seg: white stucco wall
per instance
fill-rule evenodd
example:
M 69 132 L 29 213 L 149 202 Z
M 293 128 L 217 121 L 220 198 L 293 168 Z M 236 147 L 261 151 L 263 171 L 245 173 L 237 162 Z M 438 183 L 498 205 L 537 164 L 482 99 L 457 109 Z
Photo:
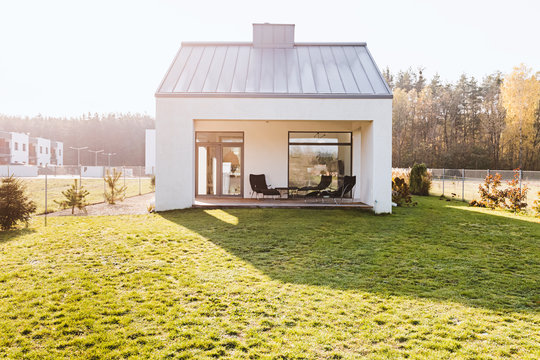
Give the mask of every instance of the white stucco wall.
M 146 129 L 145 138 L 145 174 L 155 174 L 156 150 L 156 129 Z
M 353 131 L 353 175 L 357 175 L 357 185 L 353 196 L 374 207 L 376 213 L 391 213 L 391 99 L 343 99 L 243 98 L 158 98 L 156 106 L 156 207 L 158 211 L 191 207 L 195 193 L 195 154 L 194 129 L 207 131 L 234 130 L 245 132 L 245 145 L 244 195 L 249 197 L 249 173 L 265 173 L 273 186 L 285 186 L 287 182 L 287 131 L 300 130 L 322 131 L 327 130 L 342 130 Z
M 35 138 L 36 140 L 36 149 L 37 163 L 35 163 L 39 166 L 45 166 L 50 164 L 50 160 L 51 158 L 50 154 L 51 146 L 51 142 L 49 139 L 41 138 L 37 137 L 39 138 Z
M 16 164 L 28 164 L 29 144 L 29 135 L 22 133 L 11 132 L 11 141 L 10 145 L 11 153 L 11 163 Z M 17 146 L 14 145 L 17 144 Z
M 64 153 L 63 148 L 63 144 L 64 143 L 56 141 L 58 142 L 55 142 L 55 148 L 57 163 L 58 166 L 63 166 L 63 155 Z

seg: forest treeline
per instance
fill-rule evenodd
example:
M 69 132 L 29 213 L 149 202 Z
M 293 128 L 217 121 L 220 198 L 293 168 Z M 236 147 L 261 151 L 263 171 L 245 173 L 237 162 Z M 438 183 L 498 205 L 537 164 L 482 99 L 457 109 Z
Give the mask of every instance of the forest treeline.
M 486 76 L 481 81 L 463 74 L 455 83 L 443 83 L 437 74 L 430 79 L 423 78 L 422 69 L 401 71 L 393 75 L 388 68 L 382 73 L 393 90 L 393 167 L 410 167 L 416 162 L 424 162 L 428 167 L 439 168 L 499 169 L 512 169 L 520 166 L 524 170 L 540 170 L 540 72 L 533 73 L 532 69 L 522 65 L 505 75 L 499 72 Z
M 145 157 L 145 129 L 155 129 L 155 119 L 149 115 L 125 113 L 121 114 L 86 114 L 77 118 L 45 117 L 40 116 L 32 117 L 23 117 L 0 115 L 0 130 L 28 133 L 33 137 L 41 137 L 64 142 L 64 165 L 77 165 L 77 152 L 69 147 L 87 147 L 91 150 L 102 150 L 106 153 L 116 153 L 111 159 L 111 165 L 119 166 L 121 165 L 140 166 L 144 165 Z M 83 149 L 81 153 L 81 165 L 95 165 L 95 155 Z M 107 165 L 107 156 L 98 154 L 98 165 Z
M 522 64 L 507 75 L 496 72 L 479 80 L 463 75 L 456 82 L 444 83 L 437 74 L 430 79 L 424 77 L 421 69 L 402 71 L 394 74 L 388 69 L 382 72 L 394 92 L 393 107 L 393 167 L 409 167 L 416 163 L 425 163 L 429 168 L 512 169 L 520 166 L 524 170 L 540 170 L 540 74 Z M 128 114 L 88 114 L 77 118 L 35 117 L 20 117 L 0 115 L 0 130 L 22 132 L 63 142 L 65 151 L 64 160 L 65 165 L 77 164 L 76 152 L 68 147 L 83 147 L 117 154 L 111 158 L 111 165 L 144 165 L 145 129 L 155 128 L 155 119 L 149 115 Z M 94 165 L 94 155 L 87 151 L 81 151 L 81 164 Z M 106 156 L 98 155 L 99 165 L 106 165 Z

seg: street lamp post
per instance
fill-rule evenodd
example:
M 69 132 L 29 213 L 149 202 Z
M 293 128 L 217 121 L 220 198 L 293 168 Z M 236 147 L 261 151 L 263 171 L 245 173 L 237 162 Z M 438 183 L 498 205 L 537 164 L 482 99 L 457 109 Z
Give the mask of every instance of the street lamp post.
M 97 166 L 97 161 L 98 155 L 97 157 L 98 153 L 104 152 L 103 151 L 105 150 L 87 150 L 90 152 L 95 153 L 95 166 Z
M 87 147 L 79 147 L 81 148 L 70 147 L 70 149 L 77 150 L 77 164 L 80 168 L 81 163 L 80 165 L 80 151 L 89 148 Z
M 113 156 L 117 154 L 115 153 L 104 153 L 101 155 L 108 156 L 108 167 L 110 167 L 110 160 L 111 156 Z

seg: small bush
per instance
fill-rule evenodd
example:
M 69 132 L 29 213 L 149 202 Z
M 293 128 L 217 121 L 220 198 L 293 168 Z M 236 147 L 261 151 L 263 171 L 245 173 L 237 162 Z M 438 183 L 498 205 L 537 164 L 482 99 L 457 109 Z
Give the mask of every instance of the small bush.
M 536 216 L 540 217 L 540 190 L 537 195 L 538 195 L 538 199 L 537 200 L 536 199 L 532 208 Z
M 408 185 L 410 181 L 410 169 L 406 169 L 394 168 L 392 170 L 392 179 L 397 178 L 397 177 L 402 178 Z
M 0 187 L 0 228 L 3 230 L 8 230 L 14 227 L 19 222 L 24 222 L 27 226 L 32 214 L 36 211 L 36 206 L 34 202 L 30 200 L 25 194 L 26 190 L 25 186 L 21 180 L 11 176 L 2 179 Z
M 503 201 L 501 201 L 501 207 L 511 210 L 515 212 L 520 212 L 527 207 L 527 203 L 525 202 L 528 189 L 527 185 L 522 185 L 520 189 L 520 169 L 514 169 L 514 179 L 508 182 L 508 188 L 503 191 L 504 195 Z
M 396 206 L 405 206 L 416 205 L 416 203 L 413 203 L 409 190 L 409 187 L 404 179 L 400 177 L 394 177 L 392 180 L 392 201 L 398 205 Z
M 118 172 L 114 168 L 112 174 L 107 170 L 106 176 L 103 178 L 106 183 L 108 191 L 105 192 L 106 199 L 109 204 L 114 205 L 118 201 L 122 201 L 125 199 L 127 187 L 126 185 L 121 186 L 118 184 L 119 180 L 122 175 L 122 172 Z
M 86 205 L 88 205 L 86 198 L 90 193 L 82 186 L 78 186 L 78 182 L 76 178 L 71 186 L 71 187 L 64 191 L 61 192 L 65 199 L 60 201 L 55 200 L 53 201 L 63 209 L 71 208 L 72 214 L 74 214 L 74 209 L 77 208 L 82 211 L 86 212 Z
M 150 180 L 150 184 L 153 191 L 155 191 L 155 175 L 152 175 L 151 179 Z
M 431 183 L 432 179 L 431 173 L 429 173 L 425 164 L 415 164 L 412 168 L 410 172 L 409 186 L 411 194 L 425 196 L 429 195 L 429 191 L 431 187 Z
M 480 201 L 471 201 L 470 206 L 486 207 L 494 209 L 500 205 L 501 201 L 504 202 L 504 191 L 500 190 L 499 188 L 501 184 L 501 175 L 497 173 L 494 175 L 487 175 L 484 181 L 484 184 L 479 185 Z

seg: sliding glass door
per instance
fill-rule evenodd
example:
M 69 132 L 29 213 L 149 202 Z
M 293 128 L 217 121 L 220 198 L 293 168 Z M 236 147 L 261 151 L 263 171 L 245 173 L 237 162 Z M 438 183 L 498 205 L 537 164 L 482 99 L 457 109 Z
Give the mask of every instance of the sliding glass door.
M 196 132 L 196 196 L 243 196 L 243 133 L 213 132 Z

